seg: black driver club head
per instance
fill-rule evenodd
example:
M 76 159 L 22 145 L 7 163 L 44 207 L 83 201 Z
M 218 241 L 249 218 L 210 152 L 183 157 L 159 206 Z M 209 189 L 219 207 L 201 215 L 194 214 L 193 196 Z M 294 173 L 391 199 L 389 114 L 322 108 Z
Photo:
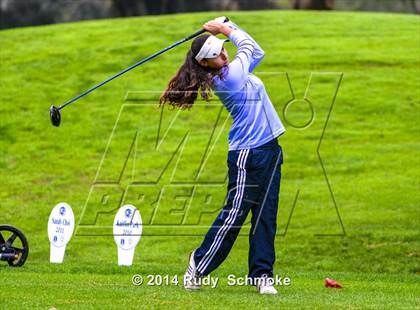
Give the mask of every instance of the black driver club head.
M 60 124 L 61 120 L 61 116 L 60 109 L 54 106 L 51 106 L 50 109 L 50 117 L 52 125 L 56 126 L 57 128 Z

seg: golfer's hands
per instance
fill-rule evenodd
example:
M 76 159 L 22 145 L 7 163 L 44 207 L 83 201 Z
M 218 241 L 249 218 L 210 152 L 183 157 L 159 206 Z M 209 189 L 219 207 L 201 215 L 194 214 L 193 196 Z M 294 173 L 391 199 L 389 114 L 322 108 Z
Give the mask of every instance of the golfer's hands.
M 204 29 L 209 32 L 213 35 L 216 35 L 221 33 L 221 29 L 222 29 L 223 25 L 222 23 L 214 20 L 212 20 L 207 22 L 203 25 L 203 27 Z
M 227 36 L 229 35 L 232 30 L 231 28 L 230 28 L 222 22 L 225 20 L 225 17 L 223 16 L 210 21 L 209 21 L 203 25 L 203 29 L 204 29 L 209 32 L 213 35 L 216 35 L 221 33 Z

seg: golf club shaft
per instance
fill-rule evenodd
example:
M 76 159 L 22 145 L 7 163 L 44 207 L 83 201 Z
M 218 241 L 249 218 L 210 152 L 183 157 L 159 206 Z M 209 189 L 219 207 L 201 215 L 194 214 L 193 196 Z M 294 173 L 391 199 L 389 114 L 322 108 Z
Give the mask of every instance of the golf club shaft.
M 150 56 L 131 66 L 117 74 L 98 84 L 90 89 L 86 91 L 74 98 L 65 103 L 59 107 L 57 108 L 60 109 L 60 110 L 73 102 L 86 95 L 105 84 L 118 77 L 125 73 L 155 57 L 181 44 L 205 32 L 205 31 L 206 30 L 202 29 L 185 38 L 173 44 L 162 50 L 157 52 Z

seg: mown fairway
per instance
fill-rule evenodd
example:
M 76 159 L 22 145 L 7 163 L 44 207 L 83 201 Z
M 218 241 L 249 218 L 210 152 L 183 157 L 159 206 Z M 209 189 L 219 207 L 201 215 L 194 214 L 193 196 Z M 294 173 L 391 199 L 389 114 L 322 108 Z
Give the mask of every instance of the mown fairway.
M 0 222 L 15 225 L 24 231 L 30 243 L 30 255 L 23 269 L 9 269 L 3 261 L 0 267 L 0 308 L 10 309 L 85 308 L 207 308 L 211 307 L 321 309 L 419 309 L 419 187 L 420 21 L 418 16 L 389 14 L 325 13 L 263 11 L 229 14 L 230 18 L 254 36 L 267 53 L 257 71 L 288 130 L 280 140 L 284 153 L 278 224 L 276 274 L 292 278 L 292 286 L 279 287 L 279 296 L 258 296 L 253 287 L 226 286 L 227 275 L 247 275 L 248 226 L 244 227 L 229 257 L 212 276 L 221 278 L 217 288 L 190 293 L 175 285 L 157 287 L 133 286 L 130 278 L 135 274 L 182 275 L 185 269 L 189 252 L 200 244 L 203 235 L 221 207 L 225 193 L 227 137 L 230 120 L 218 101 L 200 102 L 190 111 L 161 111 L 156 106 L 158 96 L 184 59 L 189 42 L 134 70 L 64 109 L 61 128 L 51 127 L 48 111 L 51 104 L 59 105 L 115 73 L 197 30 L 203 22 L 218 15 L 208 13 L 94 21 L 0 31 Z M 110 226 L 120 202 L 134 204 L 141 212 L 145 225 L 132 268 L 117 267 L 117 253 Z M 72 207 L 79 225 L 69 245 L 63 265 L 50 265 L 47 220 L 52 207 L 60 201 L 67 201 Z M 335 278 L 346 287 L 342 290 L 325 289 L 322 284 L 325 277 Z M 164 186 L 166 190 L 156 210 L 157 193 Z M 233 46 L 227 43 L 230 56 L 234 55 Z

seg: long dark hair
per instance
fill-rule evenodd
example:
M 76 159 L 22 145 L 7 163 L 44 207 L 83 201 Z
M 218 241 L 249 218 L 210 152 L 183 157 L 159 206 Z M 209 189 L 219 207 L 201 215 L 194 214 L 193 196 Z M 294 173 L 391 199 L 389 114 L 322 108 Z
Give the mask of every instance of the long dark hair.
M 195 58 L 202 46 L 209 36 L 208 34 L 195 38 L 191 45 L 191 47 L 187 54 L 184 62 L 175 75 L 170 81 L 166 89 L 160 98 L 159 106 L 167 104 L 174 108 L 178 107 L 182 109 L 190 109 L 197 98 L 199 92 L 204 100 L 208 101 L 212 95 L 212 80 L 215 75 L 222 77 L 221 70 L 215 70 L 208 67 L 201 66 Z

